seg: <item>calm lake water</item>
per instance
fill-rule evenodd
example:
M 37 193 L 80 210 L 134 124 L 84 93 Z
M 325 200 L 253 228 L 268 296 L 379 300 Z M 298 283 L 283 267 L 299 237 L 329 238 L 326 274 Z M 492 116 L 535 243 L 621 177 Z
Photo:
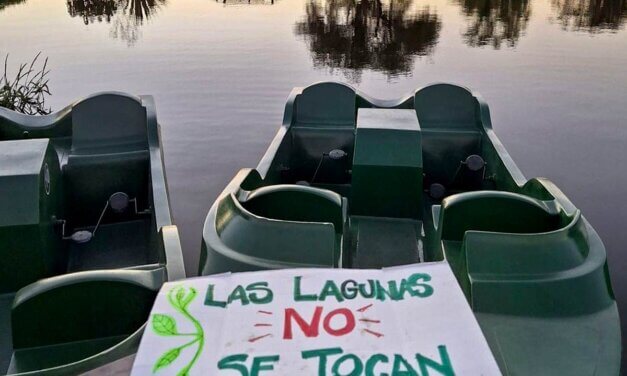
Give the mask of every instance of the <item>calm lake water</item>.
M 30 59 L 40 50 L 49 60 L 52 95 L 48 103 L 57 110 L 79 98 L 105 89 L 155 95 L 162 133 L 173 214 L 181 232 L 188 274 L 196 275 L 202 224 L 210 205 L 239 168 L 255 167 L 281 122 L 285 99 L 292 88 L 323 80 L 347 81 L 370 95 L 381 98 L 398 98 L 428 83 L 447 81 L 467 86 L 481 93 L 491 106 L 494 129 L 527 177 L 544 176 L 554 181 L 583 212 L 605 241 L 615 290 L 623 315 L 627 314 L 627 56 L 627 0 L 277 0 L 226 1 L 197 0 L 0 0 L 0 56 L 9 53 L 13 66 Z

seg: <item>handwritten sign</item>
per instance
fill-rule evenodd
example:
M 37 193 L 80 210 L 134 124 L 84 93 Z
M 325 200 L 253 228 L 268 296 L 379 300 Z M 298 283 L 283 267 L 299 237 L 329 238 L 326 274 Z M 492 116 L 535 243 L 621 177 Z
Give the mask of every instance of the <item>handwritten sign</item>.
M 438 375 L 500 375 L 499 370 L 472 312 L 448 264 L 444 262 L 411 265 L 380 270 L 326 269 L 294 269 L 227 274 L 196 278 L 164 285 L 156 300 L 134 364 L 132 375 L 231 375 L 235 376 L 282 375 L 393 375 L 415 376 Z

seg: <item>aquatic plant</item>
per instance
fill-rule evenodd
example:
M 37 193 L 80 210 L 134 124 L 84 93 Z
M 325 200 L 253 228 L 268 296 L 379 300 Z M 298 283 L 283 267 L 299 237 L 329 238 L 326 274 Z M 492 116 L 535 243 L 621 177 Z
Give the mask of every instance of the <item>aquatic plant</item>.
M 43 115 L 51 113 L 51 109 L 45 106 L 45 102 L 46 96 L 50 94 L 47 77 L 49 72 L 47 68 L 48 57 L 44 60 L 43 64 L 40 68 L 36 68 L 41 54 L 39 52 L 30 63 L 24 63 L 20 65 L 14 78 L 10 79 L 8 75 L 8 66 L 9 54 L 6 55 L 4 63 L 4 72 L 0 79 L 0 106 L 11 110 L 30 115 Z

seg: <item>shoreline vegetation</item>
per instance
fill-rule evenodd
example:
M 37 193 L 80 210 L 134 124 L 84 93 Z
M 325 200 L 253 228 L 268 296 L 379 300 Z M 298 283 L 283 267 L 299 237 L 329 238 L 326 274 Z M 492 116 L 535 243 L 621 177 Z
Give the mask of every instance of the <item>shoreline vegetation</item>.
M 43 64 L 39 64 L 41 55 L 41 51 L 33 59 L 30 63 L 23 63 L 18 67 L 17 72 L 14 76 L 9 77 L 9 54 L 6 55 L 4 61 L 4 70 L 0 78 L 0 106 L 18 112 L 29 115 L 46 115 L 51 113 L 51 108 L 45 105 L 46 97 L 50 95 L 48 75 L 50 71 L 47 66 L 48 62 L 48 58 L 43 59 Z

